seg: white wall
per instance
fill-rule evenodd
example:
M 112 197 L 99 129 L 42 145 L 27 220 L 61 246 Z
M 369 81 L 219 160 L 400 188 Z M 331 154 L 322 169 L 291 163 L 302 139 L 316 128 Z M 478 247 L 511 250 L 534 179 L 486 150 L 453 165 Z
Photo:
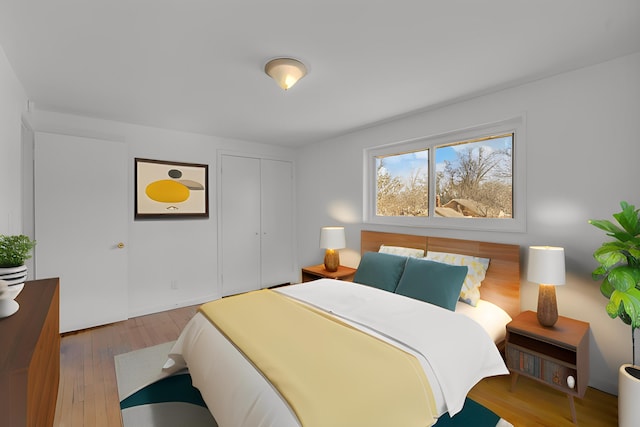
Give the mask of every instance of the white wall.
M 526 247 L 535 244 L 565 246 L 567 269 L 567 285 L 557 289 L 559 314 L 591 322 L 591 386 L 616 394 L 618 365 L 631 361 L 630 330 L 621 321 L 610 319 L 605 312 L 605 301 L 590 274 L 596 265 L 591 253 L 602 243 L 605 236 L 586 222 L 591 218 L 609 218 L 623 199 L 640 206 L 640 167 L 640 53 L 612 61 L 385 123 L 300 149 L 297 162 L 298 190 L 299 259 L 302 265 L 318 264 L 322 259 L 322 251 L 318 246 L 319 228 L 325 225 L 346 225 L 348 249 L 341 252 L 342 263 L 356 267 L 359 261 L 360 229 L 370 229 L 521 244 L 522 272 L 526 272 Z M 432 135 L 513 117 L 521 114 L 526 115 L 527 229 L 525 233 L 506 233 L 363 225 L 363 148 Z M 536 310 L 537 288 L 523 277 L 521 283 L 521 306 L 523 310 Z
M 0 45 L 0 234 L 19 234 L 23 232 L 22 228 L 21 167 L 21 115 L 27 104 L 27 97 L 13 70 L 7 60 L 4 51 Z
M 126 142 L 129 152 L 129 182 L 134 183 L 134 157 L 205 164 L 209 164 L 209 219 L 134 220 L 134 195 L 133 184 L 129 185 L 129 234 L 126 249 L 128 253 L 129 311 L 130 317 L 198 303 L 221 297 L 218 283 L 217 198 L 216 167 L 218 150 L 230 151 L 292 160 L 295 156 L 291 149 L 255 143 L 140 126 L 36 110 L 26 115 L 27 120 L 36 131 L 57 133 Z M 175 279 L 179 289 L 171 289 L 171 283 Z

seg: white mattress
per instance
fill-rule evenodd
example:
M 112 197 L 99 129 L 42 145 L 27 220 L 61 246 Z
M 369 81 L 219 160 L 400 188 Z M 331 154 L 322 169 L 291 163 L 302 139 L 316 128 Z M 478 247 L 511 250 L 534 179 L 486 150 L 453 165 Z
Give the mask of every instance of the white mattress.
M 279 292 L 325 310 L 366 332 L 376 336 L 413 354 L 419 360 L 432 387 L 439 414 L 448 412 L 453 415 L 459 411 L 470 388 L 486 376 L 509 374 L 491 338 L 476 320 L 412 299 L 366 286 L 328 279 L 279 288 Z M 295 415 L 269 382 L 202 314 L 198 313 L 185 328 L 171 351 L 167 369 L 176 370 L 188 367 L 195 387 L 199 389 L 220 427 L 296 427 L 300 425 Z M 430 345 L 435 341 L 440 345 Z

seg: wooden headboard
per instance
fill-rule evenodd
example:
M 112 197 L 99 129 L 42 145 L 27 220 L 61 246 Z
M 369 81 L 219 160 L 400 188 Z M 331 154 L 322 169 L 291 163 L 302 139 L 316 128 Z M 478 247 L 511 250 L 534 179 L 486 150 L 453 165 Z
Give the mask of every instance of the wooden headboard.
M 368 252 L 377 252 L 382 244 L 392 246 L 415 248 L 440 252 L 448 252 L 481 257 L 490 259 L 490 263 L 480 290 L 482 299 L 492 302 L 502 308 L 514 319 L 520 312 L 520 249 L 518 245 L 505 244 L 477 241 L 413 235 L 361 230 L 361 254 Z

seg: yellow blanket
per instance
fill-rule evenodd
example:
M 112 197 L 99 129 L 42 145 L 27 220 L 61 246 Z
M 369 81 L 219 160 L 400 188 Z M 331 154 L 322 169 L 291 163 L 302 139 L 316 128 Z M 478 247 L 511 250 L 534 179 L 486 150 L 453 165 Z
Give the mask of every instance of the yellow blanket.
M 432 425 L 436 419 L 434 398 L 426 377 L 417 359 L 413 356 L 317 310 L 269 290 L 261 290 L 217 300 L 203 305 L 200 310 L 225 336 L 233 342 L 276 388 L 290 406 L 304 427 L 424 427 Z

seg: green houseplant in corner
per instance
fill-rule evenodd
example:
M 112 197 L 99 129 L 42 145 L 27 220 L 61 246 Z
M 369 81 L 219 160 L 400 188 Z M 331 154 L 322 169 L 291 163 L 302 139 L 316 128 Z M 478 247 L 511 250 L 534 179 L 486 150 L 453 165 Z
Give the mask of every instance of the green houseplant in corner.
M 590 220 L 589 223 L 604 231 L 615 240 L 603 243 L 592 255 L 600 265 L 593 271 L 592 276 L 594 280 L 603 280 L 600 289 L 602 294 L 609 300 L 605 310 L 612 319 L 619 318 L 623 322 L 631 327 L 632 357 L 632 365 L 626 364 L 622 365 L 619 370 L 618 397 L 618 405 L 619 425 L 623 427 L 640 425 L 640 409 L 636 403 L 640 395 L 640 370 L 636 365 L 634 332 L 640 325 L 640 210 L 624 201 L 620 203 L 622 211 L 612 215 L 619 225 L 607 220 Z

